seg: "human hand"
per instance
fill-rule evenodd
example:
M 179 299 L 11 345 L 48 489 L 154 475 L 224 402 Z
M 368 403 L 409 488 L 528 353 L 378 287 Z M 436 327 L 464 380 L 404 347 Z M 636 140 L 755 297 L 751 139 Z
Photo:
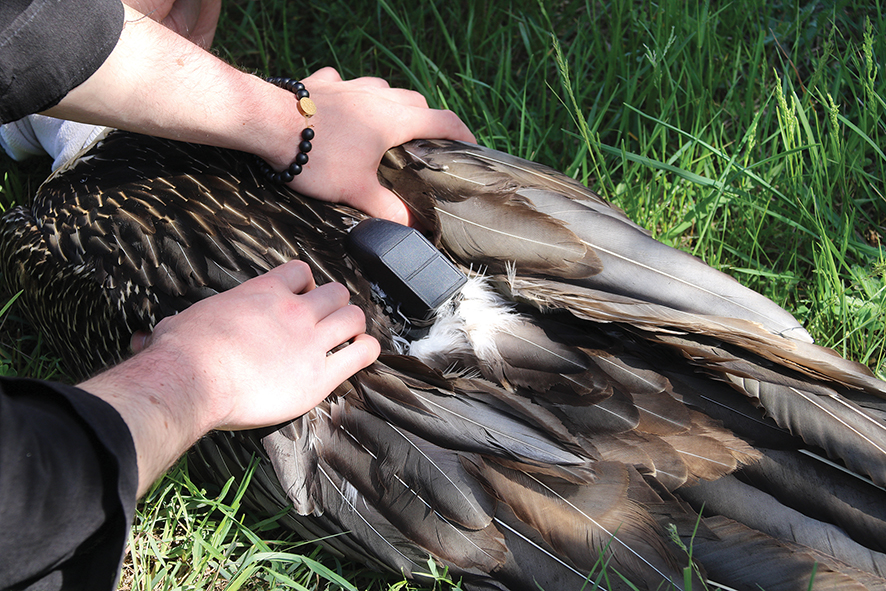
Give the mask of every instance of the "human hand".
M 308 264 L 294 260 L 236 288 L 195 304 L 181 314 L 163 319 L 150 335 L 140 335 L 133 338 L 133 351 L 158 349 L 175 355 L 176 373 L 188 376 L 209 416 L 203 421 L 207 428 L 229 430 L 253 428 L 280 423 L 305 413 L 354 373 L 370 364 L 380 353 L 376 339 L 364 334 L 365 320 L 362 310 L 348 303 L 350 293 L 339 283 L 329 283 L 316 288 Z M 351 343 L 330 353 L 334 349 L 353 339 Z
M 425 98 L 417 92 L 390 87 L 383 79 L 367 77 L 344 81 L 333 68 L 324 68 L 302 80 L 319 112 L 308 120 L 316 133 L 309 161 L 303 172 L 290 183 L 291 187 L 307 195 L 323 200 L 348 204 L 374 217 L 380 217 L 405 224 L 413 221 L 406 205 L 391 192 L 380 185 L 377 179 L 377 170 L 383 156 L 388 149 L 418 138 L 441 138 L 475 142 L 475 138 L 461 120 L 451 111 L 429 109 Z M 276 168 L 283 169 L 290 162 L 278 162 Z
M 365 319 L 360 309 L 347 304 L 349 293 L 341 284 L 328 284 L 315 288 L 309 267 L 303 262 L 290 262 L 228 291 L 201 301 L 179 314 L 162 320 L 151 335 L 138 335 L 132 340 L 136 356 L 78 386 L 106 401 L 118 411 L 129 428 L 137 453 L 140 495 L 172 464 L 173 460 L 211 429 L 239 430 L 279 424 L 307 412 L 353 373 L 370 364 L 379 355 L 379 343 L 365 333 Z

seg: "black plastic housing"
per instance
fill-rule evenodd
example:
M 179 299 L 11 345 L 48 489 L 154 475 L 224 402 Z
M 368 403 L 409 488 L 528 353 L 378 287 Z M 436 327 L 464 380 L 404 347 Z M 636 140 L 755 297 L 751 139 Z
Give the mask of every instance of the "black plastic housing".
M 376 284 L 390 301 L 410 320 L 422 322 L 428 320 L 438 308 L 461 290 L 467 280 L 466 276 L 457 268 L 416 229 L 376 217 L 362 221 L 350 231 L 346 244 L 347 251 L 367 277 Z

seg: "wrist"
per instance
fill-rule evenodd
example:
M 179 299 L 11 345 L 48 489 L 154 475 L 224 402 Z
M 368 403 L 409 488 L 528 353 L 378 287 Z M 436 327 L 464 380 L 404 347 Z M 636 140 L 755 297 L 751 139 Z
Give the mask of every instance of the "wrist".
M 141 494 L 182 454 L 212 427 L 220 412 L 212 406 L 213 397 L 205 396 L 205 386 L 188 366 L 188 362 L 173 349 L 165 346 L 152 347 L 122 363 L 82 383 L 79 387 L 111 404 L 126 422 L 136 447 L 139 475 L 139 490 Z
M 177 423 L 189 445 L 210 431 L 221 426 L 231 409 L 225 407 L 224 385 L 219 383 L 212 370 L 215 360 L 205 354 L 200 354 L 201 349 L 193 345 L 190 339 L 185 338 L 183 343 L 177 332 L 165 331 L 161 334 L 155 332 L 148 347 L 126 362 L 133 364 L 130 376 L 134 377 L 147 376 L 143 388 L 157 398 L 162 398 L 160 406 L 173 416 L 171 420 Z
M 290 94 L 283 103 L 288 112 L 281 120 L 290 122 L 294 120 L 294 125 L 281 125 L 284 132 L 282 142 L 277 149 L 266 155 L 256 152 L 260 173 L 273 182 L 287 184 L 300 175 L 310 159 L 311 148 L 315 134 L 311 120 L 318 110 L 310 97 L 310 93 L 303 83 L 295 79 L 278 77 L 268 79 L 268 83 L 285 91 Z

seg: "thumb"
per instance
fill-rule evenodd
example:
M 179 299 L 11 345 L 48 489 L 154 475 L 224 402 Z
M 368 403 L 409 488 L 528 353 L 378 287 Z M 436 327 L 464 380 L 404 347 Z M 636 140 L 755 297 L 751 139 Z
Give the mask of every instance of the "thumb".
M 416 222 L 410 210 L 402 200 L 389 190 L 376 184 L 376 189 L 374 193 L 369 194 L 363 193 L 358 200 L 354 200 L 350 205 L 373 217 L 381 218 L 396 222 L 405 225 L 411 225 Z
M 150 343 L 151 337 L 151 333 L 143 331 L 137 331 L 131 336 L 130 347 L 133 353 L 138 353 L 145 349 Z

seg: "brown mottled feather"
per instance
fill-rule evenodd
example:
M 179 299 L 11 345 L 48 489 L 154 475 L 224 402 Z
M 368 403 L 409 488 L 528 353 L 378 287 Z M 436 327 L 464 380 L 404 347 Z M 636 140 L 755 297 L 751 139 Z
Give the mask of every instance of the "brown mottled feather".
M 424 340 L 388 307 L 343 251 L 344 237 L 362 214 L 341 206 L 319 203 L 259 179 L 247 155 L 115 132 L 42 186 L 32 208 L 11 210 L 0 221 L 0 261 L 5 289 L 22 292 L 22 308 L 73 364 L 85 373 L 125 356 L 131 331 L 151 328 L 159 319 L 294 257 L 310 263 L 318 283 L 342 281 L 368 316 L 370 333 L 380 339 L 385 355 L 304 417 L 271 431 L 216 435 L 199 442 L 192 470 L 221 481 L 243 472 L 253 456 L 260 458 L 246 503 L 273 513 L 292 503 L 281 523 L 339 553 L 420 578 L 429 554 L 470 589 L 577 588 L 600 577 L 598 557 L 643 589 L 683 585 L 687 560 L 666 531 L 672 524 L 692 550 L 699 571 L 735 588 L 804 589 L 816 560 L 828 564 L 819 579 L 838 588 L 886 588 L 876 566 L 882 546 L 867 541 L 881 532 L 886 495 L 874 483 L 858 484 L 848 472 L 783 462 L 774 465 L 755 446 L 775 446 L 792 455 L 813 446 L 880 484 L 886 481 L 885 386 L 864 368 L 814 344 L 790 314 L 689 255 L 667 248 L 579 183 L 533 163 L 475 146 L 443 141 L 416 141 L 390 152 L 380 168 L 380 180 L 408 201 L 444 250 L 472 276 L 462 295 L 448 304 Z M 780 521 L 790 505 L 843 525 L 853 542 L 837 546 L 820 538 L 835 525 L 809 526 L 808 550 L 776 526 L 767 535 L 713 514 L 700 516 L 686 501 L 706 503 L 716 488 L 738 482 L 745 487 L 774 494 L 763 512 L 750 495 L 729 495 L 721 513 Z M 791 495 L 807 470 L 817 475 L 816 495 Z M 629 587 L 617 576 L 609 575 L 610 590 Z M 824 552 L 840 554 L 856 566 L 847 568 Z

